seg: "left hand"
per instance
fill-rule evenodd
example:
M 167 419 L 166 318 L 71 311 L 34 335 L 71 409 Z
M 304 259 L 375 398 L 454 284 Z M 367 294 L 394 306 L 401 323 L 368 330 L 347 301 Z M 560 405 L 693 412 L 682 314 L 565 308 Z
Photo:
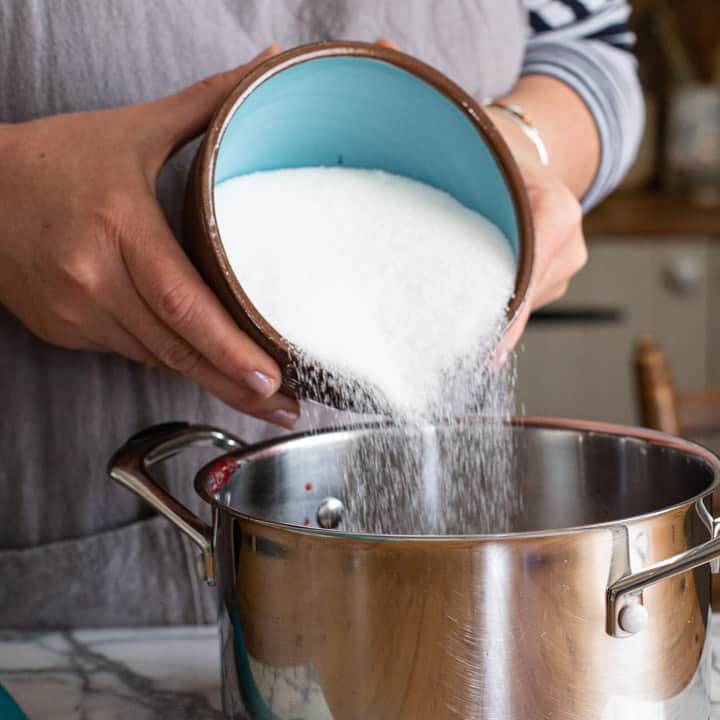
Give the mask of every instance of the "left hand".
M 582 212 L 580 204 L 571 190 L 555 174 L 549 167 L 542 165 L 535 147 L 518 126 L 501 111 L 488 107 L 487 112 L 502 134 L 517 163 L 525 183 L 532 210 L 535 235 L 535 254 L 533 275 L 524 306 L 498 348 L 498 359 L 501 364 L 507 353 L 511 351 L 520 339 L 532 311 L 557 300 L 565 294 L 571 278 L 584 267 L 588 256 L 582 225 Z
M 535 253 L 533 275 L 526 299 L 520 313 L 498 347 L 496 356 L 499 364 L 503 364 L 507 355 L 516 345 L 524 331 L 532 311 L 557 300 L 565 294 L 571 278 L 583 268 L 587 261 L 588 254 L 582 227 L 582 209 L 574 193 L 551 169 L 541 163 L 536 148 L 523 132 L 503 111 L 488 107 L 486 111 L 504 138 L 518 166 L 525 183 L 531 206 L 535 235 Z M 398 50 L 398 46 L 388 39 L 379 39 L 376 44 Z

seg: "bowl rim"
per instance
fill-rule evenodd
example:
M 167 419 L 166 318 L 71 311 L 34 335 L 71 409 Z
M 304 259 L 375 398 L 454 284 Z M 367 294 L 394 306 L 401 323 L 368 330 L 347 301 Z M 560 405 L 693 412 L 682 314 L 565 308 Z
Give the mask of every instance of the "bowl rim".
M 283 451 L 282 447 L 324 441 L 327 437 L 397 427 L 394 423 L 385 421 L 367 422 L 282 435 L 237 449 L 216 457 L 198 470 L 193 483 L 196 494 L 211 507 L 214 515 L 220 513 L 274 530 L 343 541 L 378 542 L 383 541 L 465 543 L 533 540 L 607 530 L 656 519 L 702 503 L 720 487 L 720 455 L 698 443 L 655 430 L 606 422 L 547 417 L 533 417 L 515 416 L 507 422 L 514 428 L 529 428 L 575 432 L 583 435 L 596 434 L 641 441 L 684 453 L 706 465 L 713 475 L 713 479 L 703 491 L 671 505 L 652 511 L 612 520 L 560 528 L 491 534 L 442 535 L 400 534 L 369 532 L 349 532 L 302 526 L 291 523 L 255 517 L 223 503 L 208 490 L 209 476 L 216 464 L 234 461 L 233 473 L 245 462 L 277 454 Z M 478 421 L 484 418 L 457 418 L 454 422 Z M 705 508 L 709 522 L 714 522 L 711 513 Z
M 533 218 L 529 199 L 520 170 L 506 142 L 487 114 L 469 94 L 438 70 L 416 58 L 400 51 L 376 44 L 356 41 L 322 41 L 302 45 L 270 57 L 243 77 L 226 98 L 211 120 L 198 156 L 199 186 L 202 230 L 209 243 L 228 291 L 258 333 L 283 357 L 290 358 L 291 345 L 260 313 L 244 290 L 230 264 L 221 239 L 214 204 L 214 179 L 218 154 L 223 137 L 237 107 L 264 82 L 287 69 L 309 61 L 331 57 L 361 57 L 388 63 L 408 72 L 436 89 L 458 108 L 471 123 L 487 146 L 505 180 L 510 193 L 518 229 L 517 269 L 513 294 L 508 305 L 505 332 L 509 330 L 523 310 L 532 280 L 535 261 Z

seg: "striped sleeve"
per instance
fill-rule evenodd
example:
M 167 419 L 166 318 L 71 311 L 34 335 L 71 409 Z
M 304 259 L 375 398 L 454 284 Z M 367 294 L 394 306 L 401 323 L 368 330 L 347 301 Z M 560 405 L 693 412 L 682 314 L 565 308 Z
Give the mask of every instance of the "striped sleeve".
M 600 137 L 601 155 L 599 167 L 593 182 L 582 201 L 585 211 L 597 204 L 618 185 L 634 160 L 642 135 L 644 124 L 644 106 L 635 59 L 631 52 L 636 38 L 628 29 L 629 5 L 625 0 L 525 0 L 530 31 L 522 75 L 541 74 L 551 76 L 566 83 L 581 97 L 594 117 Z

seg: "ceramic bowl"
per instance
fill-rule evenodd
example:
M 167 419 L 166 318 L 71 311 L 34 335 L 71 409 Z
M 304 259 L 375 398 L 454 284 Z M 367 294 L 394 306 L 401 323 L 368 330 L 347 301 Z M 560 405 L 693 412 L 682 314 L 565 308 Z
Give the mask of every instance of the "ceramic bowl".
M 468 94 L 438 71 L 407 54 L 377 45 L 357 42 L 322 42 L 299 47 L 272 57 L 249 73 L 232 91 L 214 117 L 196 155 L 188 183 L 185 207 L 186 248 L 193 262 L 241 328 L 278 362 L 283 372 L 282 391 L 291 396 L 313 399 L 340 405 L 338 397 L 317 397 L 317 384 L 301 382 L 292 358 L 292 348 L 279 329 L 271 326 L 252 303 L 228 262 L 214 210 L 214 187 L 233 176 L 274 169 L 343 164 L 348 167 L 379 169 L 419 180 L 449 193 L 464 205 L 479 212 L 499 226 L 511 244 L 517 263 L 515 291 L 508 309 L 509 325 L 516 319 L 529 287 L 533 260 L 533 230 L 529 204 L 522 178 L 507 146 L 487 115 Z

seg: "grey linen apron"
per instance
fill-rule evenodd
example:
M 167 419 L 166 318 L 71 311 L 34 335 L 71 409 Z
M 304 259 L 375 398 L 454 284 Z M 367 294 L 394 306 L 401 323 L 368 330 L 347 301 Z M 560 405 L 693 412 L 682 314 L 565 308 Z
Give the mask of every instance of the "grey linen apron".
M 216 424 L 253 441 L 277 432 L 266 424 L 238 414 L 182 378 L 162 369 L 149 369 L 114 356 L 61 349 L 41 342 L 0 306 L 0 395 L 3 411 L 0 451 L 0 627 L 29 628 L 196 623 L 215 621 L 215 595 L 194 578 L 194 549 L 164 520 L 104 475 L 110 453 L 134 432 L 155 423 L 178 419 Z M 517 80 L 526 41 L 526 14 L 520 0 L 286 0 L 122 0 L 3 0 L 0 4 L 0 122 L 20 122 L 62 112 L 97 109 L 156 99 L 206 76 L 243 63 L 273 41 L 286 48 L 319 39 L 392 39 L 404 50 L 441 69 L 480 100 L 507 92 Z M 168 163 L 159 180 L 160 200 L 177 233 L 186 172 L 195 146 L 185 148 Z M 190 481 L 197 462 L 183 458 L 163 472 L 173 492 L 198 509 Z

